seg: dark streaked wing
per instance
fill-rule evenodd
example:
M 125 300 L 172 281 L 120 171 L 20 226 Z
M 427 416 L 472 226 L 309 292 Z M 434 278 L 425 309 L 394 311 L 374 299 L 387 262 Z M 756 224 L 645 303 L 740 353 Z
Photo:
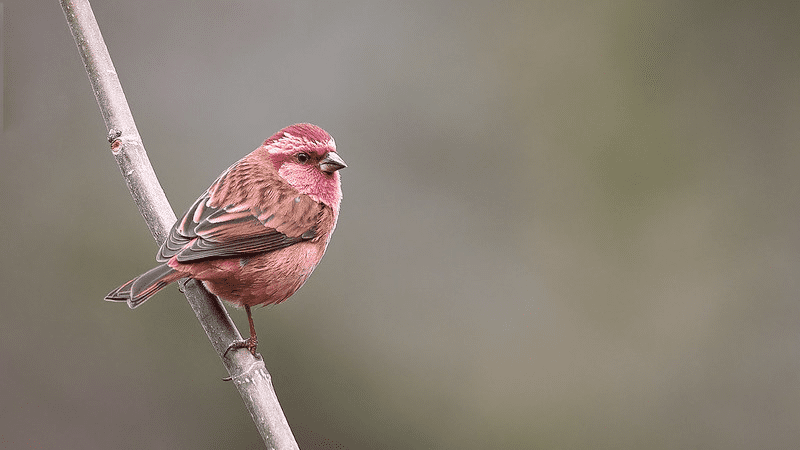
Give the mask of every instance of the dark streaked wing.
M 315 237 L 317 224 L 325 206 L 304 195 L 300 194 L 290 186 L 284 185 L 266 192 L 247 190 L 255 198 L 244 198 L 239 202 L 228 202 L 225 194 L 231 192 L 220 185 L 226 181 L 237 182 L 237 171 L 233 168 L 221 176 L 204 195 L 197 199 L 190 209 L 174 225 L 156 257 L 159 262 L 165 262 L 175 256 L 178 262 L 194 262 L 199 260 L 234 257 L 274 251 Z

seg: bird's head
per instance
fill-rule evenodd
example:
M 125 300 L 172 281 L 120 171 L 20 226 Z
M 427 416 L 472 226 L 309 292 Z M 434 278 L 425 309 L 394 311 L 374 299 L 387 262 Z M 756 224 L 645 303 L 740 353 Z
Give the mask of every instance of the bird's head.
M 348 166 L 337 153 L 334 140 L 326 131 L 315 125 L 303 123 L 292 125 L 281 130 L 264 141 L 263 146 L 267 151 L 272 162 L 279 175 L 300 192 L 326 204 L 338 211 L 342 195 L 339 170 Z

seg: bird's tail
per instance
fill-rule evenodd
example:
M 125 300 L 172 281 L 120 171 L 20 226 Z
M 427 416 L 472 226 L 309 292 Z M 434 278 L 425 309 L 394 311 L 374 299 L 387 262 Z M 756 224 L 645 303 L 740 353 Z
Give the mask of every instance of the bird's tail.
M 104 297 L 106 301 L 122 302 L 126 302 L 131 309 L 135 308 L 144 302 L 167 285 L 181 278 L 181 273 L 170 267 L 166 264 L 162 264 L 131 280 L 112 291 Z

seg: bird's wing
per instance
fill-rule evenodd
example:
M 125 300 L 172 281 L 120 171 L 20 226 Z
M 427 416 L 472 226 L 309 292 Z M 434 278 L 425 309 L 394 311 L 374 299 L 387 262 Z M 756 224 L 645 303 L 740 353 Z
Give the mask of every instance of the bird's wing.
M 247 192 L 247 196 L 235 195 L 223 185 L 238 183 L 233 167 L 220 176 L 204 195 L 197 199 L 193 205 L 173 226 L 156 259 L 163 263 L 175 257 L 179 263 L 194 262 L 202 260 L 242 256 L 278 250 L 302 241 L 313 239 L 317 233 L 317 224 L 324 206 L 306 195 L 301 194 L 281 179 L 270 180 L 266 183 L 253 183 L 254 187 L 239 188 L 236 192 Z

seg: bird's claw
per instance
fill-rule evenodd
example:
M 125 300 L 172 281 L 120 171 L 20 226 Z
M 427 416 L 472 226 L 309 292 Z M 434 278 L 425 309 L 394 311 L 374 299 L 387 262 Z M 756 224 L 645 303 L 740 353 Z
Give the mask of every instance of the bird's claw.
M 186 278 L 178 281 L 177 286 L 178 284 L 178 289 L 181 293 L 185 293 L 186 287 L 188 283 L 188 282 L 192 280 L 192 278 Z
M 247 348 L 254 357 L 257 356 L 256 350 L 258 344 L 258 340 L 255 336 L 251 336 L 246 339 L 233 341 L 224 352 L 223 357 L 227 356 L 228 352 L 233 349 L 243 348 Z

